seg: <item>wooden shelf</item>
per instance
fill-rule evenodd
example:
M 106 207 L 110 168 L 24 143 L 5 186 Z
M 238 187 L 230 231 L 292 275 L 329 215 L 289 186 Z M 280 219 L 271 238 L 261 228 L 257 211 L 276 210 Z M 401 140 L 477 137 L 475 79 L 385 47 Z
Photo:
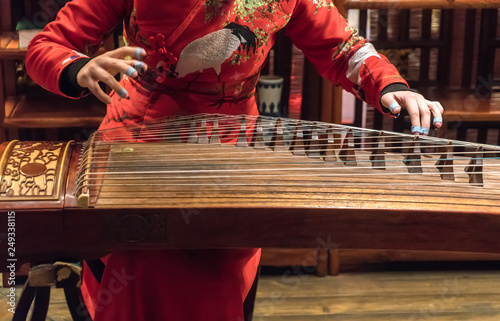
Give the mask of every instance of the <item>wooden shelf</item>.
M 422 0 L 418 1 L 414 0 L 345 0 L 345 9 L 458 9 L 456 8 L 472 9 L 500 8 L 500 1 L 482 0 L 456 0 L 452 1 L 448 0 Z
M 500 125 L 500 92 L 494 92 L 490 98 L 477 98 L 474 91 L 454 90 L 446 90 L 445 92 L 441 92 L 437 89 L 428 90 L 420 88 L 419 91 L 428 99 L 435 101 L 439 101 L 445 109 L 444 116 L 448 122 L 454 121 L 469 122 L 499 122 Z
M 92 127 L 97 128 L 100 124 L 106 113 L 106 106 L 101 102 L 92 96 L 79 100 L 73 100 L 49 93 L 45 93 L 42 95 L 22 95 L 14 97 L 7 97 L 5 105 L 6 115 L 4 122 L 4 127 L 23 128 L 52 128 L 75 127 Z
M 0 59 L 24 59 L 27 53 L 27 48 L 19 48 L 19 36 L 17 32 L 3 32 L 0 37 Z M 99 49 L 93 56 L 101 55 L 105 53 L 109 50 L 111 50 L 114 48 L 106 48 L 103 44 Z M 104 41 L 107 42 L 112 41 L 112 38 L 108 38 Z M 110 46 L 114 45 L 111 42 Z
M 19 41 L 18 34 L 14 32 L 4 32 L 0 37 L 0 59 L 24 59 L 27 52 L 27 48 L 19 48 Z
M 0 141 L 4 139 L 4 129 L 8 129 L 9 137 L 16 137 L 18 128 L 46 128 L 46 129 L 75 127 L 96 128 L 100 125 L 106 113 L 106 105 L 93 96 L 78 100 L 73 100 L 50 93 L 24 79 L 18 79 L 25 74 L 20 73 L 18 61 L 24 61 L 27 53 L 27 48 L 19 48 L 19 33 L 12 29 L 13 24 L 12 18 L 17 19 L 22 14 L 30 18 L 36 10 L 33 3 L 23 7 L 20 1 L 0 0 L 0 108 L 5 108 L 0 113 Z M 111 37 L 104 42 L 109 50 L 114 48 L 113 38 Z M 96 54 L 101 54 L 105 52 L 105 48 L 101 48 Z

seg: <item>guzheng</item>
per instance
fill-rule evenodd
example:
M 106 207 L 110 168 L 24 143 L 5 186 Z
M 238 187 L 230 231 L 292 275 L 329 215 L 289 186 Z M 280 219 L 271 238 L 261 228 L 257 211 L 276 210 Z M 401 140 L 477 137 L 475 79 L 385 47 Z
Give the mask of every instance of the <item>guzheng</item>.
M 0 146 L 2 182 L 0 193 L 2 217 L 11 210 L 16 213 L 17 240 L 16 253 L 19 260 L 98 257 L 110 251 L 155 248 L 316 247 L 328 244 L 345 248 L 444 250 L 478 252 L 500 252 L 500 202 L 499 147 L 488 145 L 356 128 L 347 126 L 280 118 L 202 114 L 193 116 L 178 116 L 134 126 L 95 132 L 83 145 L 70 142 L 7 142 Z

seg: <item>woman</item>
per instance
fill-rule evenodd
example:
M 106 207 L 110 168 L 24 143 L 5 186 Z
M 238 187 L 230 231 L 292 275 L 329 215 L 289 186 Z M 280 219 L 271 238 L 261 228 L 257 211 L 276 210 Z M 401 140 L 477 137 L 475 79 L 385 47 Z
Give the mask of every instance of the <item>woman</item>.
M 430 102 L 410 90 L 395 68 L 348 24 L 329 0 L 186 0 L 173 4 L 169 1 L 153 0 L 74 0 L 60 11 L 56 20 L 32 41 L 26 60 L 27 69 L 33 79 L 50 91 L 72 98 L 78 98 L 90 91 L 107 104 L 107 114 L 100 128 L 119 128 L 170 115 L 199 113 L 258 114 L 253 94 L 261 66 L 274 42 L 276 32 L 282 29 L 315 65 L 322 75 L 371 104 L 385 114 L 398 114 L 402 106 L 407 108 L 411 118 L 413 132 L 427 134 L 432 112 L 436 127 L 441 127 L 443 109 L 438 103 Z M 242 305 L 255 276 L 260 256 L 259 249 L 214 251 L 159 251 L 110 254 L 104 261 L 106 265 L 100 284 L 90 273 L 85 273 L 83 290 L 86 302 L 95 321 L 108 320 L 243 320 Z M 123 21 L 127 46 L 90 59 L 89 58 L 101 44 L 101 39 Z M 114 90 L 109 97 L 100 88 L 98 82 L 104 82 Z M 118 83 L 113 76 L 120 72 L 126 74 Z M 130 140 L 141 139 L 128 132 Z

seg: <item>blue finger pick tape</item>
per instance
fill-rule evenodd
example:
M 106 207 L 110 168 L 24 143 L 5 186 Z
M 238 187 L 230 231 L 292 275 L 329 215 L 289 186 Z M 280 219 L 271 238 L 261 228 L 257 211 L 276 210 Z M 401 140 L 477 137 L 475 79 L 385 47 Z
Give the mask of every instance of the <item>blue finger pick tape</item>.
M 412 126 L 411 128 L 411 132 L 414 133 L 418 133 L 426 135 L 429 134 L 429 128 L 418 126 Z
M 389 107 L 389 109 L 391 112 L 395 112 L 394 111 L 397 107 L 401 107 L 400 106 L 399 104 L 395 102 L 396 103 L 392 103 Z
M 128 93 L 126 89 L 125 88 L 121 88 L 117 93 L 121 98 L 126 98 L 128 95 Z

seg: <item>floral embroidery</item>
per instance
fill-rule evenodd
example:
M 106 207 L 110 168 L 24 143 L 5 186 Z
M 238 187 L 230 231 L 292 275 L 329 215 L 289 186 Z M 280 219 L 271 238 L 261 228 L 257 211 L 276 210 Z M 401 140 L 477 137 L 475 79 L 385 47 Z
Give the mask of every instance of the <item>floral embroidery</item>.
M 338 46 L 336 50 L 332 56 L 332 60 L 335 61 L 344 54 L 350 52 L 354 46 L 358 44 L 362 44 L 366 43 L 366 39 L 361 36 L 359 36 L 359 34 L 358 30 L 348 25 L 345 29 L 346 32 L 350 33 L 350 35 L 348 39 Z
M 282 0 L 236 0 L 234 9 L 233 13 L 237 15 L 241 18 L 251 15 L 254 15 L 256 12 L 261 14 L 267 11 L 267 12 L 272 13 L 276 11 L 276 5 L 279 6 Z
M 316 5 L 315 15 L 317 13 L 320 8 L 325 8 L 328 10 L 329 10 L 335 7 L 332 0 L 308 0 L 311 1 Z
M 139 27 L 137 24 L 136 10 L 135 7 L 134 7 L 129 18 L 125 20 L 125 25 L 126 37 L 124 37 L 127 44 L 127 38 L 129 38 L 133 40 L 138 40 L 144 47 L 149 46 L 149 44 L 145 38 L 141 35 Z
M 214 18 L 218 16 L 223 16 L 224 14 L 224 7 L 229 3 L 228 1 L 214 0 L 207 0 L 204 5 L 205 11 L 206 12 L 205 19 L 205 23 L 209 22 Z
M 267 33 L 269 34 L 282 28 L 287 24 L 291 17 L 291 14 L 286 14 L 282 5 L 284 1 L 288 3 L 288 0 L 235 0 L 233 10 L 228 14 L 235 17 L 236 23 L 240 19 L 251 25 L 251 29 L 255 29 L 256 25 L 262 25 L 262 21 L 266 23 L 265 27 Z
M 258 52 L 256 60 L 259 61 L 266 51 L 262 48 L 269 45 L 270 36 L 285 26 L 291 18 L 291 13 L 285 13 L 288 11 L 283 8 L 283 3 L 288 3 L 288 0 L 235 0 L 232 9 L 223 13 L 227 20 L 226 25 L 230 24 L 232 20 L 236 23 L 245 23 L 250 29 L 254 31 L 257 41 L 254 52 L 238 52 L 232 55 L 228 63 L 231 65 L 239 65 L 243 62 L 250 60 Z

